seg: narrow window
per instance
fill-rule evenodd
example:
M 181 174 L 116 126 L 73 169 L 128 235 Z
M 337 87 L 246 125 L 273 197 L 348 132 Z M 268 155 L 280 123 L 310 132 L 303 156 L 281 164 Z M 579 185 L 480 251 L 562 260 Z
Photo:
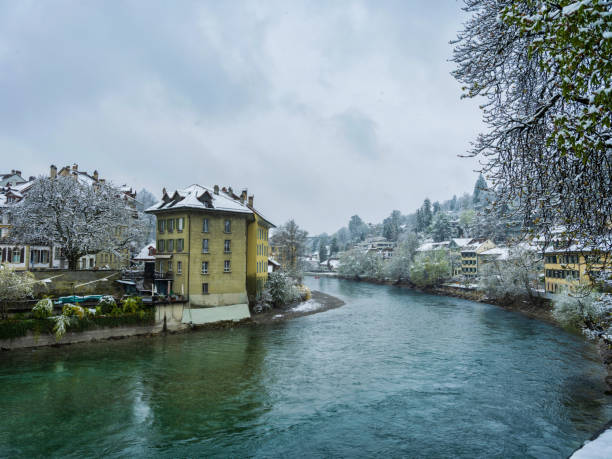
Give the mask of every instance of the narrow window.
M 203 219 L 202 232 L 207 233 L 209 232 L 209 222 L 208 218 L 205 218 Z
M 180 274 L 182 273 L 182 263 L 181 261 L 177 261 L 177 273 Z
M 177 219 L 177 230 L 180 232 L 182 232 L 184 228 L 184 218 L 182 217 Z
M 182 252 L 184 248 L 184 239 L 178 239 L 177 238 L 176 243 L 177 252 Z
M 202 274 L 208 274 L 208 261 L 204 261 L 203 263 L 202 261 Z
M 167 222 L 167 231 L 169 232 L 173 232 L 174 230 L 174 219 L 168 219 Z
M 229 272 L 231 271 L 231 267 L 230 260 L 225 260 L 224 263 L 224 272 Z
M 204 294 L 208 294 L 208 283 L 202 283 L 202 293 Z
M 174 240 L 172 239 L 168 239 L 167 242 L 167 251 L 169 252 L 173 252 L 174 250 Z
M 229 240 L 225 240 L 224 243 L 224 252 L 226 253 L 230 253 L 231 251 L 231 241 Z
M 165 229 L 165 220 L 159 220 L 158 223 L 158 229 L 159 233 L 164 233 Z
M 167 263 L 168 268 L 167 268 L 169 273 L 170 272 L 173 270 L 173 265 L 172 261 L 169 260 Z
M 159 252 L 164 252 L 165 250 L 165 240 L 158 240 L 157 243 L 157 248 Z
M 203 239 L 202 242 L 202 253 L 208 253 L 209 251 L 209 240 L 207 239 Z
M 227 233 L 231 233 L 231 222 L 228 218 L 228 220 L 225 220 L 224 227 L 224 232 Z

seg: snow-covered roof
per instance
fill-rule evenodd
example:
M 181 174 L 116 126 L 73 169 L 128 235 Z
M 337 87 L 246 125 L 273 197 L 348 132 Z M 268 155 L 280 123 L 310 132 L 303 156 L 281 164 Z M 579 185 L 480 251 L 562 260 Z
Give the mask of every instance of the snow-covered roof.
M 172 195 L 164 194 L 161 201 L 148 208 L 145 212 L 155 213 L 157 211 L 186 208 L 225 211 L 250 214 L 254 213 L 247 205 L 239 200 L 234 199 L 226 192 L 220 191 L 216 195 L 213 189 L 199 185 L 195 184 L 181 190 L 176 190 Z
M 268 264 L 272 264 L 272 265 L 280 267 L 281 266 L 279 262 L 278 262 L 272 258 L 268 258 Z
M 457 246 L 461 248 L 467 245 L 471 240 L 471 238 L 454 238 L 453 241 Z
M 497 260 L 507 260 L 509 259 L 510 249 L 507 247 L 495 247 L 484 251 L 479 254 L 481 256 L 485 256 L 496 257 Z
M 421 252 L 428 251 L 444 249 L 444 248 L 448 248 L 451 242 L 452 241 L 443 241 L 439 242 L 426 242 L 420 246 L 418 247 L 417 251 Z
M 151 251 L 151 249 L 155 249 L 157 247 L 156 246 L 155 242 L 151 242 L 141 249 L 137 256 L 136 256 L 132 259 L 139 261 L 152 261 L 156 260 L 154 255 L 149 255 Z

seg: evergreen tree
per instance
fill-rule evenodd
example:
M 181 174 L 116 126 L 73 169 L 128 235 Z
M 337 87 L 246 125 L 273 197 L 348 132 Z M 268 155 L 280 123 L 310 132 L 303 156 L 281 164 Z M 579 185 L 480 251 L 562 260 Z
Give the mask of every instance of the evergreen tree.
M 357 241 L 365 239 L 368 231 L 368 227 L 358 215 L 353 215 L 349 222 L 349 231 L 352 239 Z
M 330 250 L 330 256 L 332 256 L 338 253 L 339 249 L 338 242 L 336 237 L 333 237 L 331 241 Z
M 474 188 L 473 199 L 473 203 L 475 207 L 482 207 L 486 202 L 486 193 L 488 189 L 487 183 L 482 174 L 480 174 L 475 184 Z
M 433 213 L 434 215 L 438 213 L 441 209 L 440 203 L 437 201 L 433 203 Z
M 450 239 L 452 232 L 452 228 L 450 223 L 450 219 L 446 213 L 442 212 L 438 212 L 438 213 L 434 215 L 431 227 L 432 236 L 435 242 L 439 242 Z
M 322 244 L 320 244 L 319 251 L 319 261 L 322 262 L 326 261 L 328 258 L 327 248 L 326 245 Z
M 423 203 L 422 208 L 421 206 L 422 214 L 422 219 L 424 227 L 424 229 L 429 227 L 430 223 L 431 225 L 432 218 L 431 201 L 427 198 L 426 198 Z

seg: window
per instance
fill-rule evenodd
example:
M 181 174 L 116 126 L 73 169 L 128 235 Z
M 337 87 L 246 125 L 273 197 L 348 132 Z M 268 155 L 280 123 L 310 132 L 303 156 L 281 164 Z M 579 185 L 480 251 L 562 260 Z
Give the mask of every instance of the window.
M 162 272 L 164 271 L 164 263 L 165 262 L 161 261 L 159 263 L 159 271 Z
M 176 219 L 176 224 L 177 230 L 178 232 L 182 232 L 184 228 L 184 219 L 183 217 Z
M 225 260 L 224 263 L 224 272 L 231 272 L 231 265 L 230 260 Z
M 202 261 L 202 274 L 208 274 L 208 261 L 204 261 L 203 263 Z
M 209 240 L 207 239 L 203 239 L 202 242 L 202 253 L 208 253 L 209 251 Z
M 174 240 L 172 239 L 168 239 L 167 242 L 167 251 L 169 252 L 173 252 L 174 250 Z
M 158 223 L 158 232 L 160 233 L 164 233 L 165 229 L 165 220 L 159 220 Z
M 169 232 L 173 232 L 174 230 L 174 219 L 168 219 L 167 222 L 167 231 Z
M 176 248 L 177 252 L 182 252 L 184 248 L 184 239 L 177 239 L 176 242 Z
M 228 220 L 225 220 L 224 225 L 224 232 L 227 233 L 231 233 L 231 222 L 228 218 Z
M 231 253 L 231 241 L 229 240 L 225 240 L 224 243 L 224 252 L 227 253 Z
M 202 232 L 207 233 L 209 232 L 209 223 L 208 218 L 205 218 L 203 219 Z
M 169 260 L 167 263 L 168 269 L 167 267 L 168 272 L 171 272 L 173 269 L 173 265 L 172 261 Z
M 182 272 L 182 263 L 181 261 L 177 261 L 177 273 L 181 274 Z
M 164 252 L 165 250 L 165 240 L 158 240 L 157 243 L 157 250 L 160 252 Z
M 202 293 L 204 294 L 208 294 L 208 283 L 202 283 Z

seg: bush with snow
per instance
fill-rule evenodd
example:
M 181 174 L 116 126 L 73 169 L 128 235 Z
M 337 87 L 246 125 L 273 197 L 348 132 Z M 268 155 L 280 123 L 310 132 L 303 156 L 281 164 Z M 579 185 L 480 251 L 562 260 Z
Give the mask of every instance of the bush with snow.
M 117 307 L 116 302 L 113 296 L 109 295 L 106 295 L 101 297 L 98 303 L 98 305 L 101 314 L 110 314 L 113 309 Z
M 410 279 L 415 285 L 422 288 L 427 287 L 432 287 L 440 284 L 450 277 L 450 266 L 448 252 L 441 250 L 419 253 L 415 258 L 414 262 L 410 270 Z
M 33 317 L 40 319 L 48 318 L 53 312 L 53 301 L 49 298 L 44 298 L 39 300 L 32 309 Z
M 276 307 L 302 300 L 307 294 L 301 290 L 294 279 L 286 273 L 281 271 L 277 271 L 269 274 L 268 281 L 266 285 L 267 292 L 264 295 L 270 298 L 270 303 Z
M 554 303 L 553 316 L 560 323 L 565 326 L 581 330 L 588 336 L 592 337 L 601 336 L 612 338 L 612 295 L 599 293 L 590 291 L 583 291 L 571 292 L 565 291 L 555 296 Z

